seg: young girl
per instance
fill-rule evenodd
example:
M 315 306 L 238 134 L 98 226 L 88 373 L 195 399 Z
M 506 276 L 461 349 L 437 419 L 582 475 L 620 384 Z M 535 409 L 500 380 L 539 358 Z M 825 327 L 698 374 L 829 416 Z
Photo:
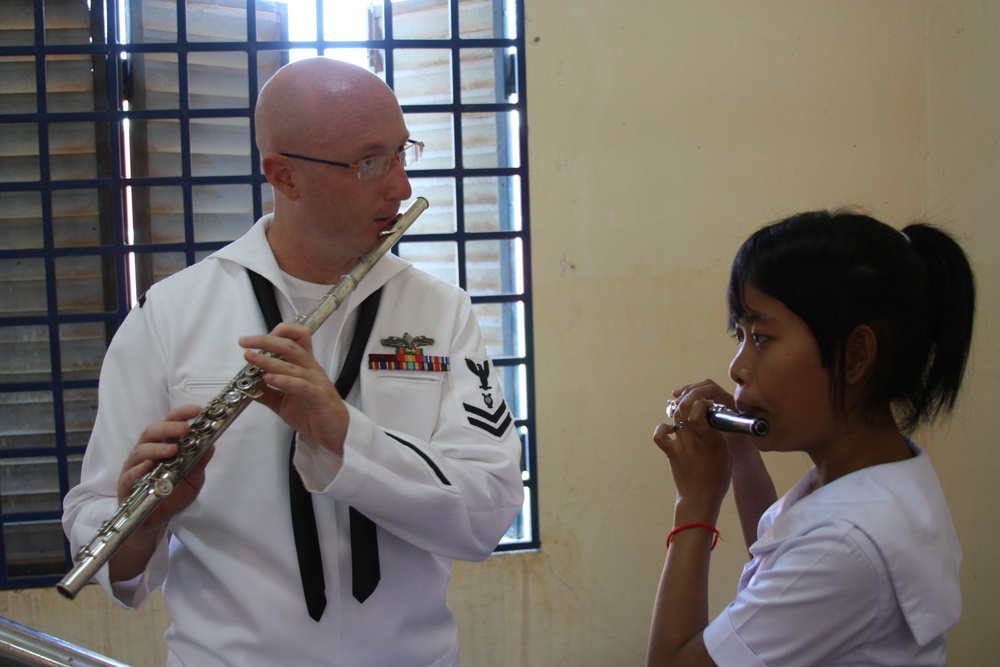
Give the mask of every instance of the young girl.
M 658 425 L 653 440 L 668 456 L 678 495 L 652 622 L 647 665 L 945 665 L 945 632 L 961 615 L 958 571 L 961 554 L 945 499 L 927 456 L 906 434 L 953 409 L 964 372 L 972 334 L 975 293 L 973 276 L 964 252 L 948 234 L 928 224 L 913 224 L 900 232 L 870 217 L 848 212 L 800 214 L 759 230 L 744 243 L 733 262 L 728 294 L 730 324 L 739 346 L 728 373 L 736 386 L 733 396 L 710 379 L 675 390 L 674 423 Z M 750 559 L 744 570 L 735 600 L 709 624 L 707 592 L 710 554 L 719 536 L 714 524 L 731 483 Z M 758 450 L 806 452 L 815 466 L 779 501 Z M 708 426 L 707 411 L 716 403 L 768 422 L 770 431 L 763 437 L 723 433 Z

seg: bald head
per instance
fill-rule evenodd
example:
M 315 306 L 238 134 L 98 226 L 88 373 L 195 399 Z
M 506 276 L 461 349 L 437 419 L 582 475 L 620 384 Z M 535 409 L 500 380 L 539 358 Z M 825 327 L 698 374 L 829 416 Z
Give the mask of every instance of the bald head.
M 262 155 L 274 152 L 304 152 L 333 148 L 363 128 L 385 116 L 401 116 L 397 100 L 389 87 L 373 73 L 361 67 L 324 57 L 315 57 L 291 63 L 281 68 L 262 88 L 255 111 L 256 141 Z

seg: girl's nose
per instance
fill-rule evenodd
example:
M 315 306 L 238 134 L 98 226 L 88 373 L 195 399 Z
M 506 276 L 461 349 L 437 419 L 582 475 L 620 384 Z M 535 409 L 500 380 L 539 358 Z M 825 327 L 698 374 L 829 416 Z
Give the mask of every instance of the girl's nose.
M 739 386 L 743 386 L 749 381 L 750 375 L 749 369 L 743 358 L 742 350 L 735 355 L 729 366 L 729 377 Z

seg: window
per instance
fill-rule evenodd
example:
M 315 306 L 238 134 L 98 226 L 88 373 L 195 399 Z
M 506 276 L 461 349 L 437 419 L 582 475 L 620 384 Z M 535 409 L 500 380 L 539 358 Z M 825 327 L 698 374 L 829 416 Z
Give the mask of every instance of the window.
M 109 341 L 134 301 L 149 285 L 203 257 L 240 235 L 273 205 L 251 137 L 251 116 L 258 89 L 275 70 L 292 59 L 317 54 L 349 60 L 372 69 L 396 90 L 413 136 L 426 143 L 425 157 L 410 170 L 414 192 L 433 204 L 394 249 L 405 259 L 469 290 L 524 445 L 525 507 L 498 550 L 538 547 L 533 400 L 532 339 L 524 83 L 523 0 L 185 0 L 7 0 L 0 32 L 0 239 L 0 467 L 0 587 L 53 585 L 70 566 L 72 556 L 60 529 L 61 499 L 79 479 L 81 461 L 96 412 L 98 372 Z

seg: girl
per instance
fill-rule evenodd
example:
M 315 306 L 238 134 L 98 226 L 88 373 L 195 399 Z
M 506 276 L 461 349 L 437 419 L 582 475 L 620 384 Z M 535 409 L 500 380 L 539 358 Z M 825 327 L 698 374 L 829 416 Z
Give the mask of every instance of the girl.
M 730 324 L 739 346 L 728 373 L 736 386 L 733 396 L 709 379 L 677 389 L 673 425 L 659 424 L 653 439 L 668 457 L 677 492 L 674 519 L 652 621 L 647 665 L 945 665 L 945 632 L 961 614 L 958 572 L 961 554 L 947 505 L 927 455 L 906 435 L 954 408 L 970 348 L 975 300 L 974 278 L 964 252 L 948 234 L 928 224 L 909 225 L 902 233 L 867 216 L 849 212 L 800 214 L 760 229 L 743 244 L 733 263 L 728 293 Z M 749 555 L 735 600 L 709 624 L 707 595 L 709 558 L 719 534 L 714 526 L 731 483 Z M 806 452 L 815 466 L 779 501 L 758 450 Z M 716 403 L 769 422 L 770 432 L 760 439 L 712 430 L 706 411 Z

